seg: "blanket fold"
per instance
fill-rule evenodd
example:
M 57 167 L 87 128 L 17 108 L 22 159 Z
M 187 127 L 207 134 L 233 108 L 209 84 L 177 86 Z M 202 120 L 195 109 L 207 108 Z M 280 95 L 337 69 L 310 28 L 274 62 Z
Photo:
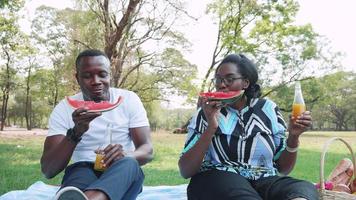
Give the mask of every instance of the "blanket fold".
M 0 196 L 0 200 L 52 200 L 52 199 L 59 188 L 59 186 L 54 186 L 45 184 L 41 181 L 37 181 L 25 190 L 18 190 L 12 191 Z M 138 196 L 137 200 L 168 200 L 166 199 L 175 200 L 187 200 L 186 193 L 187 184 L 181 184 L 183 185 L 169 186 L 144 186 L 142 193 Z

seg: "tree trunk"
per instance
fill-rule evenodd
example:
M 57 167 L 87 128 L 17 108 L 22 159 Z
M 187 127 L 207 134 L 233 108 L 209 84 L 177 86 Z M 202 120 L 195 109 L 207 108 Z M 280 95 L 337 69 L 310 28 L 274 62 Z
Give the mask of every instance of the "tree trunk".
M 101 7 L 104 16 L 105 34 L 105 45 L 104 50 L 111 61 L 112 59 L 112 55 L 115 54 L 117 44 L 120 40 L 122 38 L 123 32 L 128 23 L 129 19 L 134 12 L 140 0 L 130 0 L 127 8 L 118 24 L 114 23 L 117 26 L 113 28 L 112 24 L 112 19 L 109 12 L 109 2 L 110 1 L 106 0 L 104 2 L 104 6 Z
M 59 92 L 59 86 L 58 81 L 55 74 L 54 75 L 54 83 L 53 98 L 54 98 L 53 101 L 53 108 L 57 105 Z
M 7 107 L 9 95 L 9 92 L 7 91 L 3 91 L 3 99 L 2 103 L 1 116 L 1 125 L 0 130 L 2 131 L 4 130 L 5 122 L 6 124 L 7 111 Z
M 7 124 L 10 125 L 11 125 L 11 121 L 10 117 L 7 117 Z
M 27 130 L 31 130 L 32 129 L 31 122 L 31 104 L 30 89 L 30 83 L 31 71 L 32 65 L 30 61 L 30 64 L 28 68 L 27 74 L 26 87 L 26 97 L 25 108 L 25 112 L 26 124 Z
M 1 123 L 0 130 L 3 131 L 6 122 L 7 112 L 8 102 L 10 90 L 10 56 L 7 50 L 4 49 L 4 51 L 7 57 L 6 70 L 6 81 L 5 86 L 3 89 L 3 97 L 1 113 Z

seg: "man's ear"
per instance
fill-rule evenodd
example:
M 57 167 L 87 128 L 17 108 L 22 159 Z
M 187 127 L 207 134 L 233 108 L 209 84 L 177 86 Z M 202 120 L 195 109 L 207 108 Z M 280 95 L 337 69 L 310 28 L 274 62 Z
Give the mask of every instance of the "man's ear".
M 76 71 L 75 76 L 76 80 L 79 85 L 79 76 L 77 72 Z

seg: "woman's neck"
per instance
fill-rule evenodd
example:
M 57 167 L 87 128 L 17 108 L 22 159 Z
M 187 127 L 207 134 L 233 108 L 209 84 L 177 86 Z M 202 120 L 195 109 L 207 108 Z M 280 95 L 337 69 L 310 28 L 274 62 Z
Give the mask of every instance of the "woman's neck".
M 246 95 L 245 97 L 244 95 L 243 97 L 232 105 L 231 106 L 231 107 L 240 111 L 245 107 L 246 107 L 247 99 Z

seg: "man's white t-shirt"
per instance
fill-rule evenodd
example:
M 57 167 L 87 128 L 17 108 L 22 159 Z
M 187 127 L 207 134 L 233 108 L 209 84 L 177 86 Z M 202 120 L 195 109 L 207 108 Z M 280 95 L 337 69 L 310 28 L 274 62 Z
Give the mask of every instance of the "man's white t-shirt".
M 119 106 L 112 110 L 107 112 L 103 112 L 102 115 L 90 122 L 88 131 L 83 134 L 82 139 L 77 145 L 73 153 L 72 158 L 73 162 L 86 161 L 90 161 L 94 162 L 96 157 L 95 150 L 100 147 L 105 148 L 110 142 L 110 134 L 108 134 L 108 127 L 111 127 L 112 137 L 112 144 L 122 144 L 124 151 L 133 151 L 135 148 L 129 134 L 129 128 L 149 126 L 146 112 L 140 99 L 134 92 L 126 90 L 114 88 L 109 88 L 110 96 L 110 102 L 115 103 L 119 96 L 123 96 L 123 101 Z M 66 100 L 62 100 L 54 109 L 51 114 L 49 120 L 49 128 L 47 136 L 59 135 L 66 135 L 67 130 L 74 127 L 74 123 L 72 119 L 72 114 L 75 110 L 69 106 Z M 83 100 L 83 96 L 82 92 L 70 97 L 70 98 L 78 100 Z

